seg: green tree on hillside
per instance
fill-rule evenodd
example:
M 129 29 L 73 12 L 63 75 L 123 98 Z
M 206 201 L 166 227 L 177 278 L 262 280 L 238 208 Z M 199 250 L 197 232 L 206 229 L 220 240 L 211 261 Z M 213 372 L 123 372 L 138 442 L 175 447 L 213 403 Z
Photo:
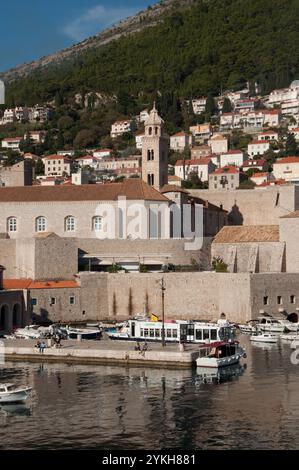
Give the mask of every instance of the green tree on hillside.
M 298 151 L 298 147 L 294 136 L 291 132 L 287 135 L 286 144 L 286 155 L 289 156 L 293 156 L 297 155 Z

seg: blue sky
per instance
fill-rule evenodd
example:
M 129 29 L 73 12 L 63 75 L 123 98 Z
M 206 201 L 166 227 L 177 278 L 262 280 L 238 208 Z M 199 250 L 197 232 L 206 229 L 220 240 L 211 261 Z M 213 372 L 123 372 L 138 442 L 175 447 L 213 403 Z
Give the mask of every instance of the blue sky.
M 11 0 L 7 2 L 1 2 L 0 19 L 0 71 L 4 71 L 18 64 L 31 61 L 74 44 L 87 37 L 95 34 L 121 19 L 136 13 L 157 1 L 153 0 L 22 0 Z

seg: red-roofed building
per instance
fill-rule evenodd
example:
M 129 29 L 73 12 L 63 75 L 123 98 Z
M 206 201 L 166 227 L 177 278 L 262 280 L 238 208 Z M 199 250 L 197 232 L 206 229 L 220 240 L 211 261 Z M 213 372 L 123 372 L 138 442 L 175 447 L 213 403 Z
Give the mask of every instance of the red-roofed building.
M 252 169 L 263 171 L 267 170 L 267 163 L 265 159 L 263 158 L 259 159 L 253 159 L 244 161 L 243 166 L 243 168 L 242 166 L 244 172 L 249 171 L 247 170 L 254 168 Z
M 229 151 L 220 155 L 220 167 L 224 167 L 228 165 L 234 165 L 238 167 L 242 167 L 244 160 L 244 153 L 240 150 L 229 150 Z
M 267 172 L 256 172 L 258 173 L 253 173 L 251 177 L 250 176 L 250 180 L 254 182 L 257 186 L 259 186 L 264 183 L 268 181 L 270 177 L 270 174 Z
M 75 167 L 74 161 L 70 158 L 59 155 L 51 155 L 43 157 L 43 162 L 45 166 L 45 176 L 70 176 L 73 171 Z
M 210 172 L 213 172 L 216 167 L 209 156 L 204 158 L 189 160 L 177 160 L 175 167 L 175 175 L 182 179 L 187 179 L 190 173 L 197 173 L 202 182 L 208 181 Z
M 270 149 L 270 144 L 268 141 L 262 140 L 252 140 L 248 145 L 248 154 L 251 158 L 252 157 L 260 155 L 263 155 L 266 151 Z
M 293 156 L 282 158 L 275 161 L 273 165 L 273 174 L 276 179 L 283 179 L 287 182 L 299 182 L 299 157 Z
M 280 109 L 265 109 L 267 110 L 262 110 L 262 111 L 264 115 L 264 126 L 274 127 L 278 127 L 280 125 L 281 117 L 281 113 Z
M 290 129 L 289 132 L 294 135 L 296 141 L 299 141 L 299 127 L 295 127 L 297 128 Z
M 217 169 L 209 175 L 209 190 L 217 190 L 221 189 L 228 190 L 234 190 L 238 188 L 240 183 L 240 172 L 239 168 L 233 165 L 228 165 L 224 167 Z
M 111 157 L 113 153 L 113 151 L 112 149 L 108 149 L 104 148 L 105 149 L 97 149 L 93 151 L 93 156 L 96 158 L 100 158 Z
M 130 119 L 125 119 L 127 120 L 119 120 L 114 122 L 111 127 L 111 138 L 115 138 L 124 134 L 125 133 L 130 133 L 134 131 L 135 129 L 134 121 Z
M 145 137 L 145 133 L 144 131 L 140 131 L 136 133 L 135 134 L 135 144 L 137 149 L 142 150 L 142 146 L 144 135 Z
M 269 141 L 278 141 L 279 137 L 279 136 L 278 132 L 274 131 L 266 131 L 261 133 L 257 136 L 258 138 L 258 140 Z
M 170 148 L 175 151 L 179 152 L 183 152 L 186 149 L 191 147 L 193 143 L 193 135 L 182 131 L 175 134 L 170 137 Z
M 7 149 L 18 151 L 20 143 L 23 139 L 22 137 L 8 137 L 10 138 L 6 138 L 2 139 L 2 148 Z
M 79 166 L 89 166 L 95 168 L 96 168 L 99 161 L 99 159 L 94 156 L 90 155 L 85 155 L 87 156 L 78 157 L 76 160 Z

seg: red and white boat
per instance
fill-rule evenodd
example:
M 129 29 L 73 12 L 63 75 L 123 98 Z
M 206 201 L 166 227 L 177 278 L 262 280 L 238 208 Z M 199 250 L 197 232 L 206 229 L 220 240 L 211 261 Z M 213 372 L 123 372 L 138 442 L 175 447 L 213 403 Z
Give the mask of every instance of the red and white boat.
M 239 363 L 242 357 L 246 357 L 246 353 L 244 349 L 240 347 L 239 343 L 236 341 L 218 341 L 212 343 L 202 344 L 200 347 L 200 353 L 197 359 L 196 363 L 198 367 L 220 368 L 233 365 Z

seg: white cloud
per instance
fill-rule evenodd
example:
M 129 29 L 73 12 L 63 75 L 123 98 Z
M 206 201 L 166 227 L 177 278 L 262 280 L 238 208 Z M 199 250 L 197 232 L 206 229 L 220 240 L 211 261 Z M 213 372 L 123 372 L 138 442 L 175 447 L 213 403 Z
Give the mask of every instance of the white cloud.
M 72 20 L 63 28 L 63 32 L 73 40 L 80 41 L 99 32 L 103 29 L 112 25 L 120 20 L 132 15 L 136 13 L 136 10 L 132 9 L 118 8 L 109 8 L 99 5 L 85 11 L 81 16 Z

